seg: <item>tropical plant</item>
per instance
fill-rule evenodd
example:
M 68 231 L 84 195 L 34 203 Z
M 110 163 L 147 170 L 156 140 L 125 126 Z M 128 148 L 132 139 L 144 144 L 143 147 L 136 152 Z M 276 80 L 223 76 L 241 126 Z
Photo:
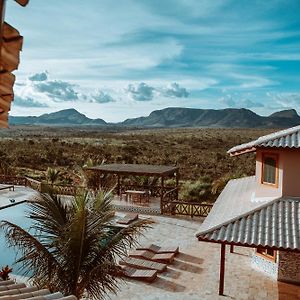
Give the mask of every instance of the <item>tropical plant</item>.
M 3 266 L 1 272 L 0 270 L 0 275 L 1 279 L 5 281 L 10 279 L 9 275 L 12 271 L 14 269 L 10 268 L 7 264 L 4 268 Z
M 53 185 L 58 179 L 60 174 L 60 171 L 56 169 L 49 167 L 48 167 L 46 172 L 46 176 L 48 181 L 49 182 Z
M 21 263 L 21 271 L 25 276 L 29 276 L 38 287 L 48 288 L 52 291 L 60 291 L 67 295 L 72 294 L 80 299 L 84 296 L 88 299 L 102 299 L 107 292 L 116 292 L 118 288 L 118 279 L 116 275 L 119 270 L 117 260 L 127 255 L 127 250 L 136 244 L 138 236 L 152 224 L 152 220 L 138 220 L 127 227 L 117 227 L 113 225 L 114 218 L 114 212 L 111 205 L 112 193 L 101 191 L 96 195 L 87 192 L 76 196 L 74 202 L 67 204 L 58 197 L 44 194 L 37 201 L 30 203 L 28 216 L 34 221 L 29 231 L 7 221 L 1 221 L 1 227 L 4 232 L 9 246 L 18 249 L 20 257 L 16 263 Z

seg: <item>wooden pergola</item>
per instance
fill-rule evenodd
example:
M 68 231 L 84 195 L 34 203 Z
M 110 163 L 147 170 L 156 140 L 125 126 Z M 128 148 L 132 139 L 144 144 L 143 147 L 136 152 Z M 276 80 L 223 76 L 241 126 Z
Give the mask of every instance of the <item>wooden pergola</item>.
M 119 196 L 121 194 L 122 186 L 123 180 L 122 182 L 123 177 L 128 176 L 139 176 L 156 177 L 160 178 L 160 198 L 162 202 L 164 194 L 165 186 L 165 179 L 168 178 L 175 177 L 175 188 L 178 188 L 179 178 L 179 168 L 175 166 L 156 165 L 136 164 L 114 164 L 104 164 L 97 166 L 86 168 L 86 170 L 91 171 L 97 174 L 97 176 L 101 176 L 101 174 L 111 174 L 117 176 L 117 191 Z

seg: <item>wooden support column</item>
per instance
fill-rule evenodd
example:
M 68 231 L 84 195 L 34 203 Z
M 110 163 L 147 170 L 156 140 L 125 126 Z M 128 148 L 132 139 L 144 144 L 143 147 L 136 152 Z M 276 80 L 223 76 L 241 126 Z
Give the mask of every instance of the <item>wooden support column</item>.
M 176 173 L 176 181 L 177 195 L 177 199 L 175 200 L 179 200 L 178 199 L 179 190 L 178 192 L 179 181 L 179 170 L 177 170 Z
M 219 286 L 219 295 L 224 295 L 224 286 L 225 268 L 225 258 L 226 244 L 222 243 L 221 246 L 220 265 L 220 269 Z
M 120 198 L 121 193 L 120 190 L 120 177 L 118 173 L 117 176 L 117 193 Z
M 162 176 L 161 179 L 161 195 L 160 199 L 161 197 L 160 201 L 160 205 L 161 213 L 163 213 L 162 205 L 164 194 L 164 176 Z
M 234 245 L 230 245 L 230 253 L 234 253 Z

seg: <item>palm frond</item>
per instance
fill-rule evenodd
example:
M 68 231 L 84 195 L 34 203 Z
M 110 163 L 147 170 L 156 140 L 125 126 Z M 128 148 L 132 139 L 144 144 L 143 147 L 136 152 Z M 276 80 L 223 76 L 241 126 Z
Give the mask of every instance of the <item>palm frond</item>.
M 21 254 L 20 258 L 15 263 L 21 263 L 21 267 L 20 269 L 23 275 L 28 276 L 33 279 L 41 286 L 52 286 L 52 282 L 54 279 L 57 283 L 58 277 L 63 278 L 64 272 L 61 268 L 59 263 L 53 255 L 47 248 L 48 247 L 44 245 L 32 235 L 22 228 L 10 222 L 6 221 L 1 221 L 0 229 L 4 231 L 5 235 L 7 241 L 9 246 L 14 248 Z

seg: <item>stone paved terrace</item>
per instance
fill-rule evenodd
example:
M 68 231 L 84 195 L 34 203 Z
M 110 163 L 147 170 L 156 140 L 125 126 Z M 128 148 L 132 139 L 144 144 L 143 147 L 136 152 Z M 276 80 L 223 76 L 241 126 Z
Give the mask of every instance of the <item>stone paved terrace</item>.
M 175 262 L 168 267 L 168 271 L 161 274 L 152 284 L 128 280 L 120 285 L 120 292 L 116 295 L 110 295 L 110 299 L 114 300 L 121 299 L 142 300 L 140 299 L 155 300 L 159 299 L 168 300 L 177 300 L 187 299 L 191 300 L 208 299 L 236 299 L 241 300 L 245 299 L 250 300 L 268 299 L 277 300 L 292 300 L 300 299 L 300 286 L 292 285 L 278 282 L 264 274 L 251 268 L 251 260 L 250 255 L 253 250 L 249 248 L 235 247 L 236 254 L 230 254 L 228 245 L 226 256 L 225 291 L 226 296 L 218 296 L 218 286 L 220 253 L 220 246 L 217 244 L 198 242 L 195 237 L 195 233 L 199 227 L 200 222 L 195 220 L 187 219 L 181 219 L 157 216 L 150 216 L 157 223 L 145 235 L 148 237 L 142 237 L 141 242 L 151 242 L 163 245 L 179 245 L 181 253 L 177 257 Z M 123 215 L 121 212 L 117 215 Z
M 22 186 L 14 186 L 14 191 L 8 189 L 0 190 L 0 209 L 13 204 L 17 204 L 26 200 L 31 200 L 33 197 L 38 195 L 38 193 L 34 190 L 30 188 Z M 7 186 L 9 185 L 4 184 L 0 184 L 1 187 Z M 14 201 L 14 203 L 11 202 Z
M 168 271 L 159 275 L 156 281 L 151 284 L 128 280 L 120 285 L 120 292 L 116 295 L 110 295 L 110 299 L 114 300 L 121 299 L 127 299 L 136 300 L 140 299 L 155 300 L 159 299 L 168 300 L 187 299 L 191 300 L 208 299 L 256 299 L 289 300 L 300 299 L 300 286 L 297 286 L 278 282 L 264 274 L 251 268 L 251 262 L 250 255 L 252 250 L 248 248 L 235 248 L 237 254 L 230 254 L 228 248 L 226 256 L 225 291 L 226 297 L 218 296 L 219 261 L 220 259 L 219 254 L 220 246 L 217 244 L 198 242 L 194 236 L 199 227 L 201 221 L 189 218 L 183 219 L 159 216 L 154 215 L 150 216 L 141 215 L 141 217 L 150 217 L 156 222 L 150 230 L 145 233 L 145 237 L 141 238 L 141 243 L 146 242 L 151 242 L 167 246 L 179 245 L 181 253 L 176 257 L 176 261 L 168 267 Z M 15 203 L 30 199 L 37 193 L 29 188 L 15 186 L 15 191 L 4 190 L 0 191 L 0 208 L 10 204 L 9 199 L 15 199 Z M 117 215 L 122 216 L 125 214 L 118 211 Z

